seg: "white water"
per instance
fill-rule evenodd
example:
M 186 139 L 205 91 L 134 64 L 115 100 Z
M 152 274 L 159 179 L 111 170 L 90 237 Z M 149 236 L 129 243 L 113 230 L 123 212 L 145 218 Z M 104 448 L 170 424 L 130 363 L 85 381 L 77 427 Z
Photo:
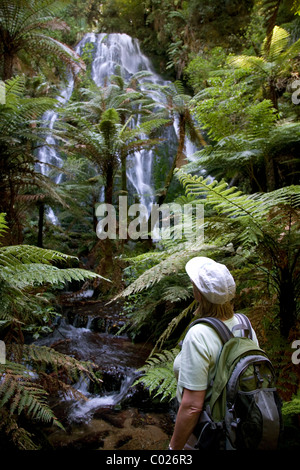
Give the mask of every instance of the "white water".
M 82 41 L 81 49 L 89 42 L 94 43 L 94 57 L 92 65 L 92 78 L 98 86 L 102 86 L 108 82 L 108 78 L 116 72 L 116 68 L 120 66 L 122 76 L 126 82 L 131 76 L 140 71 L 144 70 L 152 73 L 151 78 L 147 77 L 147 81 L 151 81 L 155 83 L 163 83 L 160 77 L 154 71 L 149 59 L 141 52 L 138 41 L 133 39 L 125 34 L 97 34 L 89 33 Z M 153 151 L 145 151 L 135 152 L 133 158 L 127 162 L 127 179 L 132 186 L 139 199 L 141 204 L 145 205 L 149 210 L 154 199 L 152 180 Z M 137 120 L 134 124 L 138 124 Z
M 86 44 L 90 43 L 94 44 L 94 56 L 92 66 L 92 78 L 98 86 L 102 86 L 108 82 L 108 78 L 116 72 L 116 67 L 121 65 L 123 77 L 127 80 L 135 73 L 142 70 L 153 71 L 153 81 L 158 82 L 159 78 L 154 72 L 148 58 L 141 53 L 138 42 L 125 34 L 100 34 L 88 33 L 84 37 L 78 44 L 75 50 L 81 56 Z M 152 168 L 153 156 L 152 151 L 148 152 L 136 152 L 133 159 L 128 166 L 127 176 L 135 191 L 139 198 L 141 203 L 149 207 L 153 201 L 154 196 L 152 186 Z M 51 165 L 62 168 L 63 162 L 55 148 L 55 139 L 49 134 L 46 139 L 46 145 L 39 150 L 38 159 L 41 162 L 39 166 L 40 171 L 45 175 L 49 175 Z M 68 82 L 58 98 L 61 104 L 65 104 L 71 97 L 74 85 L 74 78 L 70 74 Z M 43 118 L 45 125 L 52 130 L 58 115 L 56 111 L 49 111 L 44 114 Z M 58 220 L 51 208 L 49 208 L 47 214 L 52 223 L 57 224 Z M 55 179 L 55 183 L 60 183 L 61 175 Z
M 69 413 L 69 421 L 77 421 L 83 419 L 87 421 L 92 417 L 93 411 L 101 408 L 114 406 L 120 403 L 125 396 L 137 375 L 135 371 L 131 371 L 124 379 L 118 392 L 112 393 L 105 395 L 101 396 L 97 395 L 93 396 L 88 391 L 88 382 L 79 382 L 76 387 L 78 391 L 82 393 L 87 399 L 86 401 L 84 400 L 76 401 L 72 406 Z
M 87 33 L 74 49 L 80 56 L 88 42 L 94 45 L 91 77 L 98 86 L 103 86 L 108 83 L 108 78 L 116 72 L 116 67 L 120 66 L 123 78 L 128 81 L 132 75 L 142 70 L 151 72 L 151 76 L 147 78 L 147 82 L 163 84 L 168 84 L 154 70 L 150 61 L 141 51 L 138 41 L 125 34 Z M 151 150 L 136 151 L 127 164 L 127 179 L 130 192 L 137 196 L 140 203 L 147 207 L 149 213 L 155 196 L 153 189 L 153 162 L 156 154 Z M 39 150 L 40 170 L 45 175 L 49 174 L 49 164 L 60 168 L 64 163 L 54 148 L 55 144 L 54 138 L 50 135 L 46 139 L 47 144 Z M 74 77 L 70 74 L 68 82 L 58 98 L 61 103 L 66 103 L 71 97 L 74 85 Z M 58 116 L 54 110 L 45 113 L 44 118 L 45 126 L 52 129 Z M 174 146 L 178 132 L 177 124 L 175 120 L 173 125 L 168 131 L 170 145 Z M 48 209 L 48 216 L 53 223 L 57 225 L 58 221 L 52 209 Z M 186 151 L 188 159 L 195 150 L 188 141 Z M 157 101 L 161 102 L 165 99 L 160 93 Z M 56 178 L 55 182 L 60 183 L 61 175 Z M 155 100 L 155 92 L 150 92 L 152 96 Z M 99 194 L 99 203 L 101 197 Z
M 125 336 L 116 336 L 106 332 L 94 332 L 91 328 L 93 316 L 87 316 L 85 327 L 78 327 L 77 317 L 75 317 L 73 324 L 70 324 L 63 318 L 60 323 L 51 335 L 36 341 L 36 345 L 50 347 L 60 342 L 64 344 L 67 350 L 63 349 L 64 353 L 75 357 L 79 360 L 86 361 L 91 361 L 99 365 L 101 369 L 107 371 L 112 370 L 112 375 L 124 377 L 120 386 L 119 390 L 104 392 L 100 395 L 89 393 L 89 379 L 81 380 L 73 387 L 85 397 L 85 400 L 75 399 L 72 393 L 68 396 L 62 395 L 61 400 L 71 402 L 68 414 L 69 421 L 88 421 L 93 416 L 93 412 L 100 408 L 109 407 L 119 404 L 126 395 L 135 378 L 137 377 L 137 369 L 142 366 L 144 360 L 140 353 L 139 347 L 131 344 L 130 340 Z

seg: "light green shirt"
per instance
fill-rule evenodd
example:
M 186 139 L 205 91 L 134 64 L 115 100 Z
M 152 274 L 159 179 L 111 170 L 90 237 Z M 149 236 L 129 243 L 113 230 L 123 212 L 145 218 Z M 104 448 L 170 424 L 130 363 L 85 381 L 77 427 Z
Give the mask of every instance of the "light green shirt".
M 200 391 L 207 390 L 206 399 L 209 394 L 209 386 L 215 374 L 217 360 L 221 351 L 222 343 L 218 335 L 212 327 L 204 324 L 196 324 L 188 331 L 182 345 L 182 349 L 175 359 L 173 367 L 177 383 L 177 398 L 180 403 L 182 395 L 183 388 L 195 391 Z M 223 322 L 231 330 L 239 321 L 235 316 L 230 319 Z M 232 333 L 236 336 L 242 336 L 242 330 L 236 330 Z M 258 346 L 257 336 L 252 328 L 253 339 Z

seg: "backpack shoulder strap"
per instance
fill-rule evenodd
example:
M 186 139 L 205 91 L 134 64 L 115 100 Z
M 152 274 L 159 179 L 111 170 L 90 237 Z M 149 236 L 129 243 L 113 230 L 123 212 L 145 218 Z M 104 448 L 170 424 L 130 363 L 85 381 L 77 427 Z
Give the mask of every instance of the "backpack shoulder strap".
M 218 334 L 220 338 L 224 345 L 230 338 L 234 337 L 232 333 L 226 325 L 220 320 L 216 318 L 210 317 L 204 317 L 196 320 L 190 325 L 189 329 L 195 325 L 195 324 L 202 323 L 206 324 L 209 326 L 213 327 L 214 329 Z
M 252 331 L 252 327 L 250 321 L 246 315 L 239 313 L 234 315 L 239 321 L 239 323 L 233 327 L 231 332 L 229 329 L 224 323 L 224 322 L 216 318 L 210 317 L 206 317 L 200 318 L 196 320 L 190 325 L 189 330 L 193 326 L 198 323 L 203 323 L 208 325 L 214 328 L 214 329 L 218 334 L 224 344 L 235 335 L 232 333 L 237 330 L 243 330 L 243 336 L 248 338 L 253 339 Z
M 243 331 L 243 335 L 245 338 L 245 336 L 251 339 L 253 339 L 252 328 L 250 321 L 246 315 L 239 313 L 238 313 L 234 315 L 239 321 L 239 323 L 232 328 L 232 331 L 238 330 L 242 330 Z

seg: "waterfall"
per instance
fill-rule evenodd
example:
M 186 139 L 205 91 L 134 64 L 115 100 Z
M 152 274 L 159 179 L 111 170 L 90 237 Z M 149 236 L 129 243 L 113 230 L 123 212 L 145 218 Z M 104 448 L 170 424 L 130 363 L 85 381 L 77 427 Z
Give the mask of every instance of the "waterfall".
M 135 73 L 141 70 L 145 70 L 153 72 L 153 79 L 159 82 L 159 78 L 154 72 L 148 58 L 141 53 L 138 41 L 133 39 L 125 34 L 100 34 L 88 33 L 84 37 L 78 44 L 74 50 L 81 55 L 87 43 L 92 43 L 94 47 L 91 75 L 96 85 L 103 86 L 107 81 L 110 76 L 116 72 L 116 67 L 120 66 L 125 79 L 127 80 Z M 142 151 L 135 153 L 132 161 L 128 162 L 127 178 L 139 198 L 141 203 L 149 207 L 153 201 L 152 173 L 153 151 Z M 49 175 L 49 165 L 61 167 L 63 163 L 58 153 L 54 148 L 55 140 L 50 134 L 46 138 L 46 145 L 39 150 L 38 159 L 40 162 L 39 169 L 43 175 Z M 66 86 L 58 98 L 59 102 L 63 104 L 67 102 L 70 98 L 73 90 L 74 82 L 72 75 L 70 75 Z M 58 116 L 57 112 L 53 111 L 48 111 L 43 115 L 44 126 L 52 129 Z M 53 210 L 49 208 L 47 214 L 52 223 L 56 224 L 58 221 L 54 214 Z M 59 184 L 61 175 L 54 181 Z
M 152 75 L 146 79 L 155 83 L 164 84 L 163 80 L 156 74 L 149 59 L 141 52 L 138 41 L 125 34 L 114 33 L 108 35 L 104 33 L 98 34 L 89 33 L 84 38 L 79 45 L 78 53 L 80 54 L 84 46 L 89 42 L 94 44 L 94 51 L 91 74 L 93 81 L 99 86 L 103 86 L 108 80 L 110 76 L 116 73 L 116 68 L 120 66 L 122 75 L 125 81 L 129 80 L 131 76 L 140 71 L 149 71 Z M 154 195 L 152 177 L 152 168 L 154 153 L 152 150 L 144 150 L 140 151 L 136 151 L 132 158 L 127 161 L 127 179 L 133 193 L 136 194 L 141 204 L 145 205 L 149 211 L 154 199 Z M 135 126 L 140 122 L 136 119 Z
M 90 43 L 94 45 L 91 72 L 92 80 L 99 86 L 107 84 L 109 76 L 116 73 L 116 67 L 120 66 L 123 77 L 126 81 L 135 73 L 143 70 L 151 72 L 151 76 L 147 77 L 148 82 L 163 84 L 168 84 L 155 72 L 149 59 L 141 52 L 138 40 L 134 39 L 127 35 L 118 33 L 108 34 L 103 33 L 97 34 L 88 32 L 75 48 L 78 55 L 82 54 L 86 45 Z M 153 162 L 155 157 L 154 150 L 142 150 L 134 153 L 127 163 L 127 178 L 129 191 L 139 202 L 147 207 L 149 213 L 154 200 L 153 179 Z M 59 155 L 54 148 L 55 139 L 49 134 L 46 140 L 46 145 L 39 150 L 38 158 L 41 163 L 39 167 L 42 173 L 48 175 L 49 171 L 48 164 L 61 167 L 63 163 Z M 74 85 L 74 78 L 70 75 L 65 87 L 58 98 L 61 103 L 66 103 L 71 96 Z M 58 116 L 55 111 L 49 111 L 44 114 L 44 125 L 52 129 Z M 168 142 L 173 145 L 178 134 L 177 122 L 168 129 Z M 59 223 L 52 209 L 48 209 L 48 216 L 53 223 Z M 61 175 L 54 182 L 59 183 Z M 160 96 L 159 100 L 163 100 L 163 96 Z
M 59 154 L 55 148 L 56 142 L 54 137 L 50 133 L 47 134 L 45 139 L 46 145 L 42 146 L 38 151 L 38 159 L 39 163 L 36 165 L 38 170 L 44 175 L 49 176 L 50 170 L 50 165 L 60 168 L 63 166 L 63 162 Z M 74 79 L 72 73 L 68 74 L 67 83 L 57 98 L 60 104 L 66 104 L 72 95 L 74 84 Z M 51 130 L 53 129 L 55 122 L 58 117 L 58 113 L 52 109 L 44 113 L 43 118 L 43 126 Z M 46 213 L 47 216 L 53 224 L 57 225 L 59 222 L 52 208 L 48 206 Z M 53 181 L 57 184 L 61 183 L 62 174 L 61 172 Z

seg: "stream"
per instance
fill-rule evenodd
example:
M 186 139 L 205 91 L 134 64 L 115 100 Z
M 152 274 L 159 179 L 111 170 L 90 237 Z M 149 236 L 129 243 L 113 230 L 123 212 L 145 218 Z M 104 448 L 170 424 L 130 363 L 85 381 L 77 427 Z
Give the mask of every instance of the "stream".
M 48 443 L 55 450 L 166 450 L 174 425 L 174 413 L 172 406 L 150 399 L 148 392 L 142 385 L 132 386 L 138 375 L 138 370 L 145 362 L 152 348 L 152 344 L 142 343 L 134 344 L 126 334 L 117 334 L 124 321 L 121 305 L 115 304 L 107 305 L 103 302 L 85 300 L 73 302 L 64 307 L 64 312 L 59 323 L 52 334 L 38 341 L 37 344 L 47 346 L 83 361 L 91 361 L 99 367 L 103 381 L 97 391 L 93 390 L 93 385 L 83 381 L 76 384 L 76 389 L 84 395 L 85 399 L 63 398 L 53 400 L 52 406 L 55 414 L 64 427 L 65 431 L 53 426 L 46 431 Z

